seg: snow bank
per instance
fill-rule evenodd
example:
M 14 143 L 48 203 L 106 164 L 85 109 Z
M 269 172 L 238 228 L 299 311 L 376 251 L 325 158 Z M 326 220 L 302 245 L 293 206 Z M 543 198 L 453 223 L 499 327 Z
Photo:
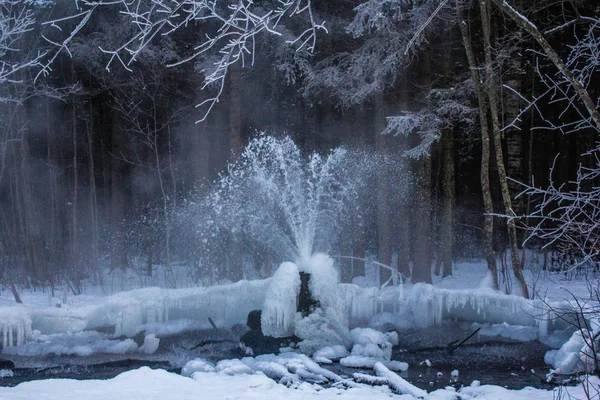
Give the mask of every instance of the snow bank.
M 144 367 L 139 369 L 125 372 L 112 379 L 104 380 L 88 380 L 52 379 L 26 382 L 14 387 L 0 387 L 0 398 L 15 400 L 29 400 L 33 398 L 48 400 L 80 400 L 83 396 L 87 400 L 102 400 L 111 399 L 130 400 L 142 398 L 146 400 L 189 400 L 201 398 L 207 400 L 235 399 L 258 400 L 364 400 L 388 400 L 393 396 L 387 386 L 371 386 L 357 383 L 348 388 L 337 384 L 326 387 L 304 383 L 284 385 L 278 383 L 262 372 L 242 375 L 230 375 L 214 372 L 192 372 L 192 379 L 162 370 L 155 370 Z M 414 400 L 420 396 L 428 400 L 483 399 L 488 400 L 552 400 L 556 398 L 557 393 L 553 391 L 530 388 L 519 390 L 510 390 L 497 386 L 475 384 L 461 389 L 457 392 L 454 388 L 439 389 L 429 394 L 409 384 L 398 376 L 378 366 L 380 377 L 371 380 L 378 384 L 388 383 L 393 386 L 395 391 L 411 393 L 393 397 L 404 400 Z M 592 387 L 598 387 L 600 380 L 596 377 L 588 377 L 585 383 L 586 389 L 581 384 L 567 389 L 570 398 L 586 398 L 585 391 Z

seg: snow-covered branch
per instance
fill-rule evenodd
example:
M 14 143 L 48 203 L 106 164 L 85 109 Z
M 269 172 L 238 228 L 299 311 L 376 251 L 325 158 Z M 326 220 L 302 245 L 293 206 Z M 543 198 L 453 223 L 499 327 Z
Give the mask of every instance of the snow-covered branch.
M 427 22 L 436 17 L 451 18 L 443 14 L 445 7 L 440 6 L 440 0 L 427 0 L 420 2 L 401 0 L 367 0 L 362 2 L 354 9 L 355 15 L 352 21 L 344 27 L 346 32 L 358 41 L 352 42 L 359 47 L 343 52 L 337 52 L 310 66 L 304 64 L 298 66 L 304 76 L 305 95 L 325 94 L 336 99 L 339 107 L 349 107 L 361 104 L 372 99 L 375 94 L 392 85 L 400 77 L 400 73 L 410 65 L 416 52 L 427 43 L 427 34 L 434 28 Z M 404 52 L 407 47 L 412 51 Z
M 35 23 L 35 19 L 32 8 L 24 2 L 16 0 L 0 0 L 0 85 L 6 83 L 19 81 L 18 73 L 22 70 L 39 65 L 40 60 L 45 54 L 41 53 L 31 59 L 27 59 L 21 52 L 18 42 L 25 34 L 33 29 Z M 9 98 L 0 94 L 0 101 L 5 101 Z
M 598 27 L 598 22 L 596 18 L 586 18 L 592 21 L 590 30 L 592 37 L 588 34 L 585 40 L 578 40 L 574 47 L 575 51 L 569 58 L 575 62 L 565 62 L 551 45 L 535 24 L 534 24 L 524 15 L 519 12 L 506 0 L 491 0 L 496 5 L 520 27 L 532 36 L 540 46 L 547 57 L 556 67 L 562 77 L 574 93 L 574 96 L 566 96 L 571 104 L 576 99 L 582 102 L 589 116 L 592 126 L 598 131 L 600 131 L 600 115 L 597 102 L 593 100 L 587 88 L 589 81 L 584 79 L 590 71 L 589 67 L 578 66 L 582 60 L 591 61 L 591 71 L 595 70 L 598 64 L 597 51 L 590 51 L 588 45 L 598 45 L 594 33 Z
M 600 71 L 600 21 L 594 17 L 578 16 L 577 21 L 571 21 L 545 31 L 547 35 L 573 25 L 574 44 L 569 46 L 569 54 L 564 59 L 551 45 L 535 24 L 517 10 L 506 0 L 491 0 L 521 28 L 532 36 L 541 48 L 536 54 L 541 58 L 547 58 L 556 69 L 556 73 L 552 74 L 540 67 L 539 62 L 535 65 L 535 71 L 540 82 L 545 88 L 532 99 L 517 93 L 520 98 L 526 105 L 516 117 L 516 121 L 520 120 L 523 114 L 533 109 L 539 114 L 540 123 L 531 129 L 555 130 L 565 134 L 586 130 L 600 133 L 600 115 L 599 111 L 600 99 L 594 99 L 590 87 Z M 531 196 L 535 209 L 525 217 L 528 222 L 534 221 L 532 226 L 527 227 L 529 234 L 528 240 L 535 238 L 542 239 L 546 246 L 555 246 L 562 252 L 577 256 L 582 263 L 591 260 L 597 260 L 600 250 L 600 189 L 597 185 L 597 181 L 600 176 L 600 146 L 588 151 L 585 156 L 594 158 L 594 166 L 590 167 L 579 166 L 577 177 L 574 181 L 558 184 L 552 180 L 553 167 L 550 172 L 550 181 L 547 187 L 537 187 L 533 184 L 524 185 L 525 189 L 519 196 Z M 560 112 L 550 116 L 544 113 L 546 105 L 560 106 Z M 512 122 L 504 129 L 520 125 Z M 567 114 L 576 118 L 566 118 Z
M 440 139 L 442 130 L 452 128 L 455 124 L 462 123 L 472 127 L 476 122 L 477 109 L 469 106 L 469 97 L 473 95 L 470 81 L 465 81 L 454 87 L 447 89 L 432 89 L 428 96 L 430 105 L 422 110 L 415 112 L 404 112 L 400 115 L 387 117 L 387 125 L 382 134 L 397 136 L 399 135 L 406 136 L 417 133 L 421 143 L 405 152 L 406 156 L 414 159 L 430 155 L 430 147 Z
M 205 78 L 203 88 L 216 86 L 216 94 L 197 106 L 206 106 L 205 118 L 219 100 L 222 93 L 229 67 L 234 64 L 253 65 L 257 38 L 262 34 L 282 36 L 282 26 L 285 19 L 301 16 L 309 22 L 305 29 L 286 41 L 298 51 L 314 52 L 318 31 L 326 31 L 324 23 L 316 20 L 312 10 L 311 0 L 279 0 L 270 7 L 261 8 L 251 0 L 80 0 L 77 4 L 80 11 L 70 16 L 46 22 L 47 25 L 61 30 L 64 25 L 75 24 L 61 41 L 47 39 L 54 47 L 54 51 L 44 66 L 43 73 L 47 73 L 51 68 L 52 63 L 60 53 L 68 53 L 75 37 L 101 7 L 118 8 L 120 15 L 128 21 L 133 29 L 128 37 L 123 38 L 121 44 L 112 49 L 101 46 L 101 50 L 110 57 L 106 65 L 107 70 L 117 64 L 130 71 L 149 44 L 159 37 L 170 36 L 185 30 L 197 30 L 196 42 L 190 52 L 167 65 L 171 67 L 193 61 L 200 65 Z M 209 63 L 203 62 L 210 57 L 212 61 Z
M 546 246 L 555 246 L 563 252 L 576 255 L 582 263 L 591 260 L 597 261 L 600 251 L 600 188 L 594 185 L 600 175 L 600 165 L 599 148 L 591 156 L 595 157 L 595 166 L 591 168 L 580 166 L 576 180 L 565 184 L 557 185 L 552 179 L 553 167 L 549 185 L 545 188 L 539 188 L 532 185 L 525 185 L 525 190 L 520 194 L 533 196 L 538 203 L 534 210 L 527 218 L 537 222 L 529 228 L 530 234 L 527 240 L 534 238 L 542 239 Z

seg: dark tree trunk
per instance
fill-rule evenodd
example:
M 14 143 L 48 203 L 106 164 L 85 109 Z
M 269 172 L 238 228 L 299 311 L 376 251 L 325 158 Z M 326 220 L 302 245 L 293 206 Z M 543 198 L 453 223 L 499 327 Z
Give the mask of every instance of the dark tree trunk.
M 422 282 L 431 283 L 431 263 L 432 259 L 431 255 L 432 249 L 431 245 L 432 205 L 432 167 L 430 154 L 423 155 L 415 162 L 416 166 L 415 181 L 416 185 L 415 189 L 413 207 L 413 226 L 415 230 L 414 235 L 414 252 L 413 261 L 412 282 Z M 421 58 L 420 63 L 421 85 L 426 93 L 431 89 L 432 81 L 432 71 L 431 58 L 428 54 L 424 54 Z
M 112 268 L 126 268 L 127 262 L 124 246 L 123 227 L 125 216 L 125 163 L 119 158 L 124 150 L 124 134 L 119 125 L 118 111 L 113 111 L 113 123 L 111 127 L 111 152 L 114 156 L 111 161 L 111 172 L 110 211 L 111 233 L 112 233 L 111 242 L 110 260 Z

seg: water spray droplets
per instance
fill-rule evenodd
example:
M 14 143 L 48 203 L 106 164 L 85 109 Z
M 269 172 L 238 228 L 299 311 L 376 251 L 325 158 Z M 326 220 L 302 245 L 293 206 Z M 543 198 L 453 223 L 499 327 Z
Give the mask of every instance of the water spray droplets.
M 302 152 L 289 137 L 277 138 L 270 136 L 260 136 L 249 143 L 237 163 L 230 166 L 226 175 L 222 176 L 215 189 L 207 199 L 205 221 L 209 221 L 207 235 L 215 236 L 215 231 L 226 231 L 235 235 L 242 235 L 269 248 L 284 260 L 300 261 L 308 259 L 315 252 L 328 252 L 336 236 L 336 227 L 345 208 L 356 196 L 356 188 L 361 175 L 350 165 L 357 160 L 355 155 L 344 149 L 335 149 L 325 156 L 314 153 L 308 157 L 303 156 Z

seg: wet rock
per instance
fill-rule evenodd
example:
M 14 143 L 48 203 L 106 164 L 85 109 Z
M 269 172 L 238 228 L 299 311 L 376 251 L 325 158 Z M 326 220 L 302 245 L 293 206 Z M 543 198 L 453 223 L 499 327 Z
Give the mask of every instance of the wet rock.
M 15 365 L 13 361 L 0 358 L 0 370 L 11 370 L 15 368 Z
M 262 310 L 253 310 L 248 314 L 247 321 L 247 325 L 250 330 L 240 337 L 241 348 L 247 355 L 274 354 L 279 353 L 279 348 L 290 346 L 290 344 L 298 342 L 298 338 L 293 336 L 291 337 L 277 338 L 269 336 L 265 336 L 262 331 L 261 320 Z

